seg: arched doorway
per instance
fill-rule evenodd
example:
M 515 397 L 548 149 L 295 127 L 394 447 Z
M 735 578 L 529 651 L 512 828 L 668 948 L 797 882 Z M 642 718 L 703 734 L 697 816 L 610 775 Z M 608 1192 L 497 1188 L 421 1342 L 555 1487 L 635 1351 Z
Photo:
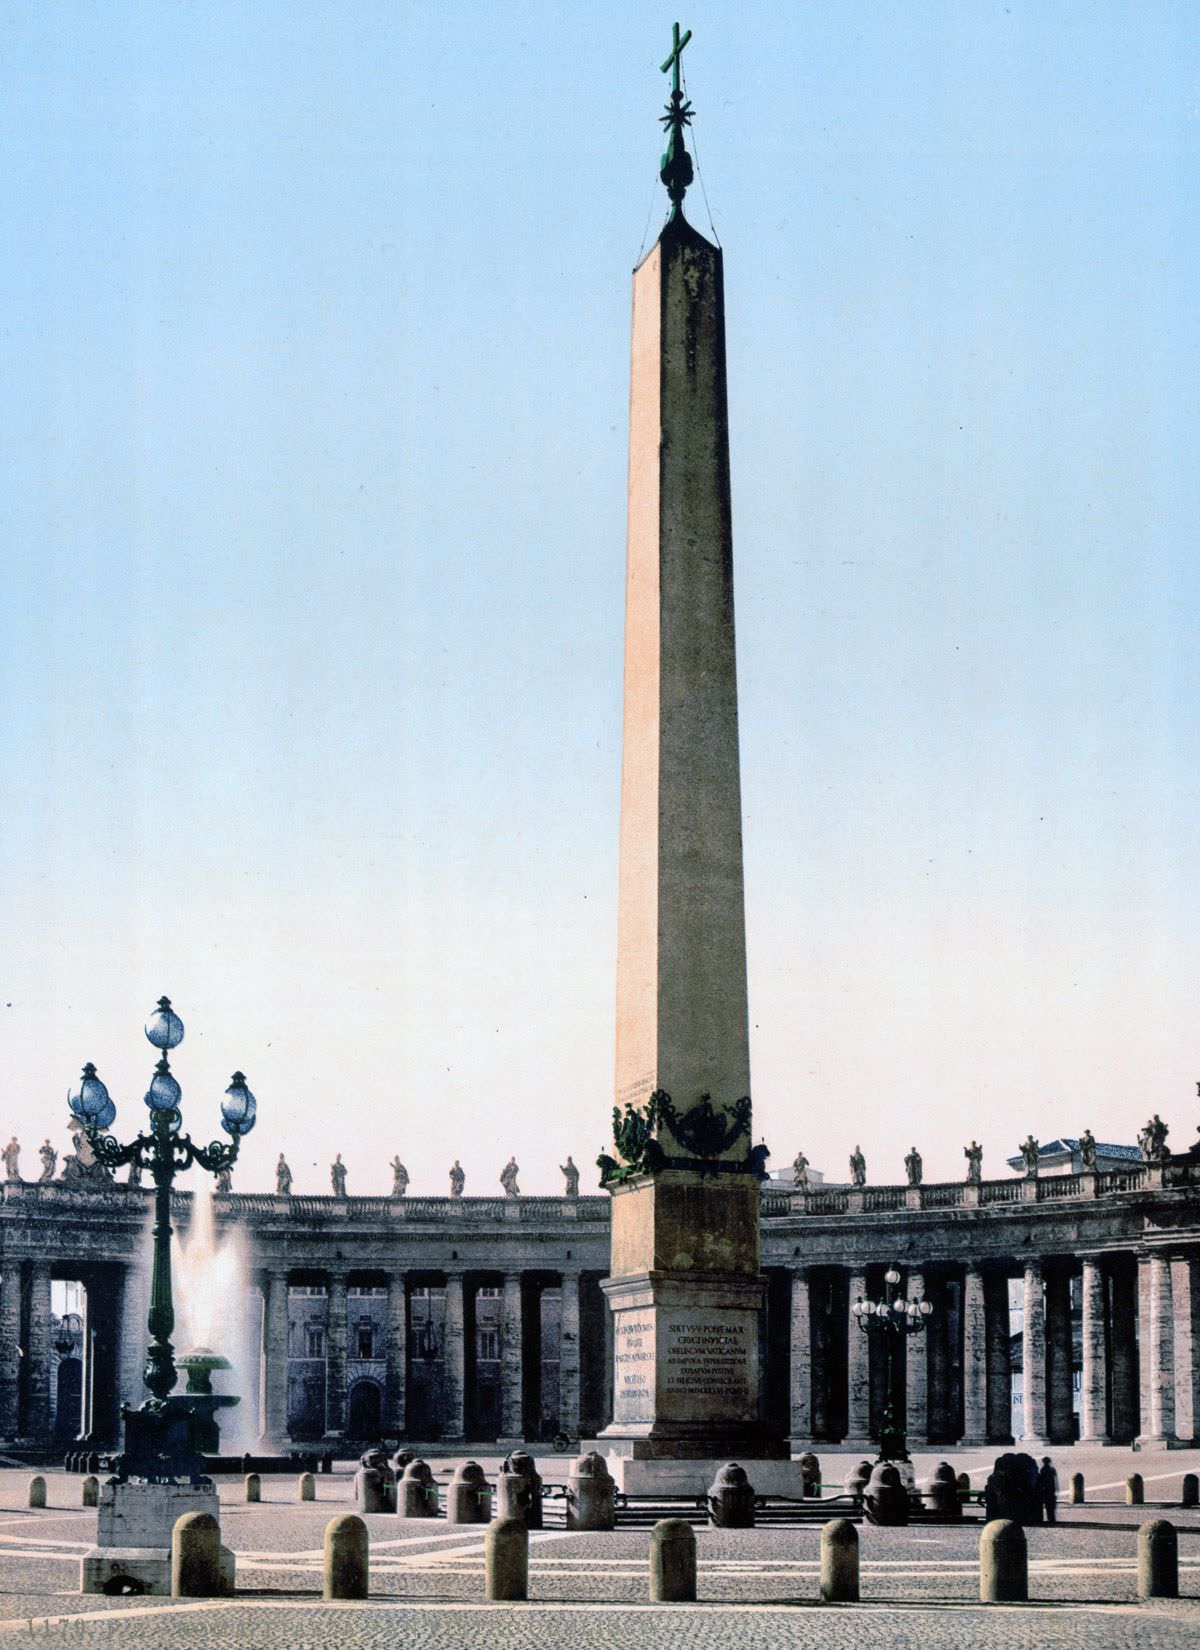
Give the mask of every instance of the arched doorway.
M 370 1379 L 358 1380 L 351 1388 L 348 1397 L 347 1434 L 356 1441 L 373 1442 L 381 1437 L 381 1420 L 382 1394 L 379 1385 Z

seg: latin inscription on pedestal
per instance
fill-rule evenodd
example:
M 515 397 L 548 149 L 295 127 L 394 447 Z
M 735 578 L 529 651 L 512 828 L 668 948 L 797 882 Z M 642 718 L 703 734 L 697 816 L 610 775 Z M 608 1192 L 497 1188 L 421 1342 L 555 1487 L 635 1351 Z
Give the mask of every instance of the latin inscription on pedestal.
M 651 1315 L 642 1313 L 618 1314 L 614 1326 L 614 1368 L 615 1382 L 614 1401 L 615 1419 L 627 1422 L 647 1422 L 654 1416 L 655 1344 L 655 1326 Z
M 756 1400 L 749 1381 L 756 1364 L 757 1323 L 743 1315 L 734 1317 L 696 1311 L 683 1318 L 673 1318 L 665 1325 L 663 1389 L 675 1411 L 681 1399 L 685 1404 L 694 1403 L 703 1418 L 715 1412 L 732 1417 L 753 1417 Z

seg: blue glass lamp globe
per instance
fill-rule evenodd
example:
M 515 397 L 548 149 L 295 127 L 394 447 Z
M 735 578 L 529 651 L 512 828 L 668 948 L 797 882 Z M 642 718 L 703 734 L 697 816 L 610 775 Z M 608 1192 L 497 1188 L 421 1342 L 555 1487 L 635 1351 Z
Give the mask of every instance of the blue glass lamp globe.
M 105 1129 L 110 1128 L 115 1119 L 116 1113 L 115 1105 L 109 1097 L 103 1108 L 91 1120 L 93 1128 Z
M 183 1040 L 184 1028 L 182 1020 L 173 1012 L 169 998 L 164 996 L 159 999 L 155 1012 L 148 1021 L 145 1027 L 145 1035 L 154 1047 L 165 1052 L 174 1049 Z
M 181 1097 L 181 1087 L 170 1074 L 167 1063 L 164 1058 L 158 1062 L 155 1075 L 145 1096 L 145 1102 L 152 1111 L 167 1112 L 178 1109 Z
M 247 1086 L 244 1075 L 240 1071 L 234 1073 L 221 1105 L 222 1115 L 222 1127 L 226 1132 L 235 1137 L 249 1133 L 255 1124 L 257 1105 L 256 1098 Z
M 90 1061 L 84 1066 L 80 1083 L 68 1094 L 68 1103 L 72 1114 L 86 1123 L 91 1123 L 112 1103 L 106 1087 L 96 1074 L 96 1069 Z M 112 1113 L 115 1117 L 115 1106 Z

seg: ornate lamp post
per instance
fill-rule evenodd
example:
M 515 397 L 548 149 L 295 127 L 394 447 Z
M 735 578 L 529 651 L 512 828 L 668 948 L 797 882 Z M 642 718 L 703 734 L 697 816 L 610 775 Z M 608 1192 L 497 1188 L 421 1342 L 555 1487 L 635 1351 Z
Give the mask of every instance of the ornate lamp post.
M 174 1327 L 170 1240 L 170 1199 L 175 1176 L 195 1163 L 214 1175 L 237 1162 L 241 1138 L 255 1126 L 257 1104 L 241 1072 L 235 1072 L 222 1103 L 222 1127 L 232 1140 L 200 1146 L 181 1131 L 180 1086 L 170 1072 L 167 1054 L 182 1042 L 185 1026 L 164 996 L 144 1028 L 147 1039 L 161 1054 L 144 1100 L 150 1112 L 150 1128 L 125 1146 L 105 1132 L 115 1120 L 116 1108 L 93 1063 L 85 1064 L 80 1082 L 67 1098 L 70 1110 L 82 1125 L 97 1161 L 109 1170 L 132 1162 L 151 1173 L 155 1187 L 154 1251 L 148 1327 L 151 1336 L 143 1378 L 152 1395 L 137 1412 L 126 1409 L 126 1456 L 120 1471 L 151 1478 L 172 1477 L 181 1472 L 196 1474 L 195 1423 L 211 1426 L 211 1410 L 205 1418 L 199 1413 L 206 1405 L 189 1396 L 170 1397 L 178 1376 L 170 1337 Z M 178 1422 L 187 1417 L 186 1439 L 181 1439 Z M 207 1398 L 208 1407 L 222 1400 Z
M 898 1424 L 895 1391 L 896 1350 L 902 1338 L 917 1334 L 924 1330 L 932 1309 L 929 1301 L 913 1298 L 906 1301 L 900 1291 L 900 1272 L 892 1265 L 884 1275 L 884 1296 L 875 1302 L 859 1297 L 851 1309 L 862 1332 L 881 1339 L 885 1357 L 885 1398 L 884 1413 L 879 1435 L 879 1460 L 896 1463 L 908 1460 L 905 1430 Z

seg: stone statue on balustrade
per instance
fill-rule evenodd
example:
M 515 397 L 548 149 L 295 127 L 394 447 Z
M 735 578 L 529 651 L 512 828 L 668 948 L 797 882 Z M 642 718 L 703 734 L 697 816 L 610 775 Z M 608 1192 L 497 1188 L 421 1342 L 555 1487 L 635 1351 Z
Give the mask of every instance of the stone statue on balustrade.
M 129 1187 L 140 1187 L 142 1183 L 142 1167 L 140 1162 L 135 1159 L 130 1162 L 126 1183 Z
M 860 1148 L 857 1144 L 849 1160 L 849 1165 L 852 1185 L 857 1188 L 865 1186 L 866 1180 L 866 1162 Z
M 579 1193 L 579 1185 L 580 1171 L 573 1161 L 572 1155 L 568 1154 L 566 1163 L 560 1166 L 560 1171 L 563 1175 L 565 1180 L 565 1195 L 570 1198 L 576 1198 Z
M 66 1188 L 87 1188 L 98 1190 L 112 1183 L 112 1173 L 98 1162 L 81 1124 L 73 1117 L 68 1125 L 72 1137 L 74 1152 L 64 1155 L 61 1181 Z
M 1022 1158 L 1026 1177 L 1032 1178 L 1037 1176 L 1040 1150 L 1038 1141 L 1030 1133 L 1018 1149 Z
M 463 1195 L 465 1180 L 465 1173 L 458 1159 L 456 1159 L 449 1172 L 450 1190 L 450 1198 L 459 1200 Z
M 57 1153 L 47 1137 L 39 1151 L 39 1155 L 42 1165 L 42 1171 L 39 1177 L 40 1182 L 48 1182 L 53 1181 L 57 1164 Z
M 982 1174 L 982 1162 L 983 1148 L 974 1138 L 971 1143 L 963 1149 L 967 1162 L 966 1183 L 976 1185 L 981 1184 Z
M 15 1134 L 0 1154 L 4 1163 L 6 1180 L 12 1182 L 19 1182 L 21 1177 L 19 1169 L 20 1146 Z
M 1097 1168 L 1097 1149 L 1095 1139 L 1091 1129 L 1085 1129 L 1078 1143 L 1081 1166 L 1084 1171 L 1095 1172 Z
M 904 1159 L 908 1186 L 917 1187 L 921 1185 L 923 1174 L 923 1159 L 914 1144 Z
M 519 1169 L 515 1157 L 511 1157 L 500 1174 L 500 1181 L 507 1197 L 519 1197 L 518 1175 Z
M 292 1187 L 292 1173 L 283 1153 L 281 1152 L 278 1157 L 275 1176 L 276 1182 L 275 1190 L 277 1196 L 290 1196 Z
M 809 1178 L 808 1174 L 809 1160 L 801 1149 L 793 1160 L 793 1183 L 796 1188 L 806 1189 L 809 1185 Z
M 398 1155 L 395 1155 L 391 1161 L 391 1166 L 393 1174 L 392 1196 L 398 1198 L 405 1197 L 410 1178 L 408 1171 Z
M 232 1191 L 232 1168 L 228 1166 L 217 1171 L 215 1182 L 215 1189 L 218 1194 L 229 1195 Z
M 330 1169 L 332 1190 L 335 1197 L 344 1199 L 347 1195 L 346 1184 L 347 1171 L 339 1151 L 335 1157 Z
M 1156 1112 L 1139 1133 L 1138 1143 L 1146 1163 L 1162 1163 L 1169 1155 L 1165 1143 L 1169 1129 Z

